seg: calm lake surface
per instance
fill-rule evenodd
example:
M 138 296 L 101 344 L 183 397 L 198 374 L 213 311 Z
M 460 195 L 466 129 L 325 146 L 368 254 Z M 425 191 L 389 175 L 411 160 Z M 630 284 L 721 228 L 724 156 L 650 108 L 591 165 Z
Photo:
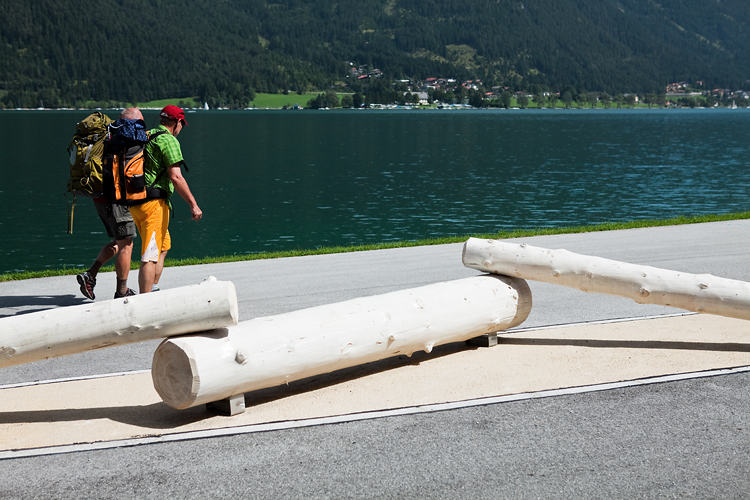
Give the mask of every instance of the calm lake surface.
M 749 110 L 474 110 L 200 111 L 186 115 L 190 124 L 179 137 L 190 172 L 184 174 L 205 215 L 198 224 L 190 220 L 187 205 L 175 194 L 175 215 L 170 224 L 173 241 L 172 258 L 199 257 L 485 233 L 518 228 L 564 226 L 750 210 L 747 193 L 750 182 L 747 154 Z M 0 142 L 2 149 L 0 196 L 0 272 L 89 266 L 107 238 L 90 200 L 78 198 L 72 235 L 66 234 L 67 202 L 65 188 L 69 173 L 67 147 L 78 121 L 88 115 L 89 111 L 0 111 Z M 157 111 L 144 112 L 148 125 L 156 123 Z

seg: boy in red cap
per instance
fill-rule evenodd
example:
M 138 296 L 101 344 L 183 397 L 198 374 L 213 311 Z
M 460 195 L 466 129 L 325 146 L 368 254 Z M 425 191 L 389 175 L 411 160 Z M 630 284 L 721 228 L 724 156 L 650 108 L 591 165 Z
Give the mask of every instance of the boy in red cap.
M 202 212 L 192 194 L 186 181 L 181 173 L 181 167 L 184 163 L 179 142 L 176 137 L 187 124 L 182 108 L 169 104 L 160 112 L 160 126 L 149 131 L 149 137 L 162 132 L 152 139 L 144 148 L 144 175 L 148 201 L 140 205 L 131 207 L 131 212 L 140 234 L 142 242 L 141 266 L 139 272 L 139 283 L 140 293 L 152 292 L 162 273 L 166 253 L 171 247 L 171 239 L 168 231 L 169 215 L 172 208 L 170 198 L 175 191 L 187 202 L 191 210 L 191 218 L 196 221 L 202 219 Z

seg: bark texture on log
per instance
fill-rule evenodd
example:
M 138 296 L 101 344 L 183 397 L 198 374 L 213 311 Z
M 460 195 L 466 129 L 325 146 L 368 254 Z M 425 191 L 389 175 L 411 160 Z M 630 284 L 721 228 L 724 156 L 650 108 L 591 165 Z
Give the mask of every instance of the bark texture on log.
M 74 306 L 47 310 L 0 319 L 0 368 L 97 349 L 213 329 L 238 324 L 238 305 L 234 284 L 211 277 L 200 284 L 129 297 Z
M 410 355 L 417 350 L 431 351 L 434 346 L 459 341 L 516 326 L 525 320 L 531 308 L 531 292 L 524 280 L 485 275 L 296 311 L 276 316 L 252 319 L 231 328 L 165 340 L 157 349 L 153 357 L 152 376 L 155 388 L 166 404 L 178 409 L 191 407 L 236 395 L 402 354 Z
M 698 275 L 577 254 L 561 249 L 554 250 L 496 240 L 470 238 L 464 245 L 463 260 L 465 266 L 486 272 L 561 285 L 579 289 L 583 291 L 614 295 L 629 298 L 638 303 L 664 305 L 696 312 L 750 320 L 750 283 L 702 274 Z

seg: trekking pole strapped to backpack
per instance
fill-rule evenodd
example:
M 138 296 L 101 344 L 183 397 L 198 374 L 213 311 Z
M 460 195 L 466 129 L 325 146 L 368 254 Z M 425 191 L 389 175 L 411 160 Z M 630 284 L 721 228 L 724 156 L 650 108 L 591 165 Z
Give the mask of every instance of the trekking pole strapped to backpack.
M 74 209 L 77 195 L 95 198 L 102 196 L 102 162 L 104 142 L 108 134 L 108 127 L 113 121 L 106 115 L 100 112 L 95 112 L 76 124 L 76 131 L 68 147 L 70 175 L 67 185 L 67 191 L 73 194 L 73 203 L 69 205 L 67 234 L 72 234 Z

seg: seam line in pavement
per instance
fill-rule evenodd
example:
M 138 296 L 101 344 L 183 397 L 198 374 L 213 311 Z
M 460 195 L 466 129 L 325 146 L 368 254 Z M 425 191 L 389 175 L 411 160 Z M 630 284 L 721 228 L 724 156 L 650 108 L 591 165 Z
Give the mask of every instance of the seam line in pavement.
M 238 435 L 360 421 L 380 418 L 428 413 L 511 402 L 623 388 L 749 372 L 750 366 L 743 366 L 715 370 L 669 375 L 626 381 L 600 384 L 484 398 L 455 402 L 435 404 L 334 416 L 292 421 L 286 421 L 217 429 L 204 430 L 112 441 L 29 449 L 1 451 L 0 460 L 23 458 L 127 447 Z
M 522 327 L 514 328 L 498 332 L 498 335 L 552 329 L 585 326 L 592 325 L 611 324 L 625 322 L 679 317 L 696 315 L 700 313 L 687 311 L 685 312 L 659 315 L 636 317 L 618 318 L 602 320 L 596 320 L 584 322 L 570 323 L 550 325 L 530 327 Z
M 27 382 L 4 385 L 0 385 L 0 390 L 32 386 L 56 383 L 97 379 L 120 376 L 146 373 L 150 373 L 152 370 L 136 370 L 138 371 L 121 372 L 75 377 Z

